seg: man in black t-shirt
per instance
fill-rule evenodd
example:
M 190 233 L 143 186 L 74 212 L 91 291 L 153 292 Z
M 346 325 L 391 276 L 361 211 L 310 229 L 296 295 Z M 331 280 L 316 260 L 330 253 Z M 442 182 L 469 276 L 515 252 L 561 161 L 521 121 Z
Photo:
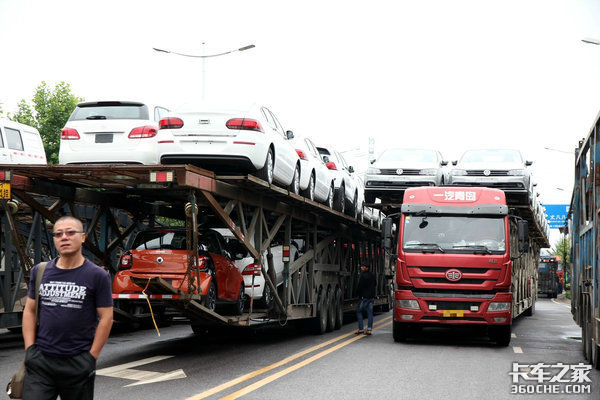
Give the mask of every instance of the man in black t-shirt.
M 364 333 L 367 335 L 371 335 L 373 323 L 373 305 L 376 289 L 376 276 L 369 270 L 370 266 L 366 261 L 361 264 L 361 272 L 356 293 L 358 300 L 357 312 L 358 326 L 358 330 L 354 333 L 359 334 Z M 368 323 L 366 332 L 363 329 L 364 324 L 363 319 L 363 311 L 365 308 L 367 312 Z
M 36 330 L 35 281 L 39 265 L 32 269 L 30 279 L 28 297 L 23 314 L 23 334 L 26 353 L 25 361 L 26 369 L 23 400 L 55 400 L 60 394 L 61 400 L 72 400 L 93 399 L 96 361 L 109 335 L 113 320 L 112 286 L 109 274 L 103 269 L 83 257 L 82 246 L 86 238 L 81 221 L 71 216 L 64 216 L 56 221 L 53 232 L 54 241 L 59 257 L 47 263 L 39 288 L 39 325 Z

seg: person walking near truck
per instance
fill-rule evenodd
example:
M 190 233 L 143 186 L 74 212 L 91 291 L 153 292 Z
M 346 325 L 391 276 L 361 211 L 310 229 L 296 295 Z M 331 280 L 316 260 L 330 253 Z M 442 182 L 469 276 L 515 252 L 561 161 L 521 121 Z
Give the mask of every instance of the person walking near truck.
M 361 334 L 371 335 L 373 324 L 373 305 L 376 289 L 376 277 L 370 270 L 370 265 L 366 262 L 361 263 L 361 276 L 360 274 L 357 290 L 358 304 L 357 308 L 358 330 L 354 333 Z M 364 330 L 363 311 L 366 309 L 368 321 L 366 331 Z
M 57 219 L 53 230 L 54 244 L 60 257 L 47 263 L 39 288 L 39 323 L 36 327 L 35 280 L 39 266 L 32 268 L 27 301 L 23 314 L 23 334 L 26 353 L 25 362 L 26 370 L 23 396 L 23 400 L 46 400 L 55 399 L 60 395 L 61 400 L 72 400 L 93 399 L 96 362 L 111 330 L 113 319 L 111 279 L 106 271 L 85 258 L 82 253 L 82 246 L 86 238 L 81 221 L 71 216 L 65 216 Z

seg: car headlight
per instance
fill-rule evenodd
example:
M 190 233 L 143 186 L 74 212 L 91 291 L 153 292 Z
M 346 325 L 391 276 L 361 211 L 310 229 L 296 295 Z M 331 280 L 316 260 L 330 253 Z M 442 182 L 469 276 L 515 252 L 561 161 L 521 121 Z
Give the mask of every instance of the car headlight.
M 396 307 L 400 308 L 409 309 L 413 309 L 418 310 L 420 309 L 419 304 L 417 300 L 406 300 L 396 299 Z
M 369 174 L 381 174 L 381 170 L 377 168 L 371 167 L 367 169 L 366 173 Z
M 437 173 L 437 169 L 422 169 L 424 170 L 420 170 L 419 174 L 422 175 L 436 175 Z
M 508 171 L 508 175 L 513 176 L 523 176 L 527 175 L 527 171 L 523 169 L 516 169 L 514 170 L 510 170 Z
M 511 302 L 492 302 L 489 304 L 488 311 L 491 312 L 495 312 L 506 311 L 510 310 L 511 306 Z
M 463 169 L 453 169 L 450 171 L 450 175 L 455 176 L 467 175 L 467 171 Z

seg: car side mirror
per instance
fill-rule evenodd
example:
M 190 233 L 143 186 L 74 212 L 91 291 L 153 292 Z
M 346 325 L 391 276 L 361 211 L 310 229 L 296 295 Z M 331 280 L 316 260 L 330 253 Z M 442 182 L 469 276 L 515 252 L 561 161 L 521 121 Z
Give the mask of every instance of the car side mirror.
M 527 166 L 531 166 L 533 163 L 533 161 L 526 161 L 525 164 Z
M 448 161 L 444 160 L 442 160 L 440 164 L 443 166 L 444 166 L 448 165 Z
M 459 161 L 456 160 L 452 161 L 452 165 L 456 166 L 458 162 Z
M 391 218 L 384 218 L 382 222 L 382 224 L 381 231 L 382 229 L 383 247 L 384 249 L 390 251 L 392 247 L 392 238 L 393 222 Z
M 377 159 L 373 159 L 369 161 L 371 163 L 369 164 L 374 164 L 376 160 Z
M 349 166 L 348 169 L 349 173 L 354 173 L 355 170 L 354 170 L 353 166 Z
M 287 139 L 292 139 L 294 138 L 294 134 L 293 131 L 289 130 L 287 131 L 286 132 Z

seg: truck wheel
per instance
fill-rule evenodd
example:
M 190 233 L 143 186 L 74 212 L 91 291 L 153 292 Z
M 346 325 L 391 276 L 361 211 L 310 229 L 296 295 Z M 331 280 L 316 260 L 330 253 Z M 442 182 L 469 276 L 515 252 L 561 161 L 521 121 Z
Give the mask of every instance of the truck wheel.
M 322 334 L 326 332 L 327 326 L 328 315 L 329 305 L 327 302 L 327 296 L 324 289 L 321 286 L 317 300 L 317 316 L 315 319 L 315 334 Z
M 405 342 L 408 336 L 408 326 L 399 322 L 395 321 L 393 321 L 393 338 L 395 342 Z
M 511 338 L 511 325 L 503 325 L 501 326 L 495 326 L 489 327 L 489 335 L 491 340 L 495 342 L 499 346 L 506 347 L 509 345 Z
M 327 324 L 326 331 L 329 332 L 333 331 L 335 326 L 335 317 L 336 307 L 335 300 L 332 289 L 328 287 L 327 294 L 327 302 L 329 306 L 329 307 L 327 311 Z
M 341 289 L 337 288 L 335 292 L 335 297 L 334 295 L 336 305 L 335 308 L 336 309 L 335 316 L 335 322 L 334 329 L 339 330 L 343 325 L 343 321 L 344 317 L 343 312 L 343 303 Z
M 535 312 L 535 300 L 530 307 L 524 311 L 523 315 L 527 317 L 533 316 Z

